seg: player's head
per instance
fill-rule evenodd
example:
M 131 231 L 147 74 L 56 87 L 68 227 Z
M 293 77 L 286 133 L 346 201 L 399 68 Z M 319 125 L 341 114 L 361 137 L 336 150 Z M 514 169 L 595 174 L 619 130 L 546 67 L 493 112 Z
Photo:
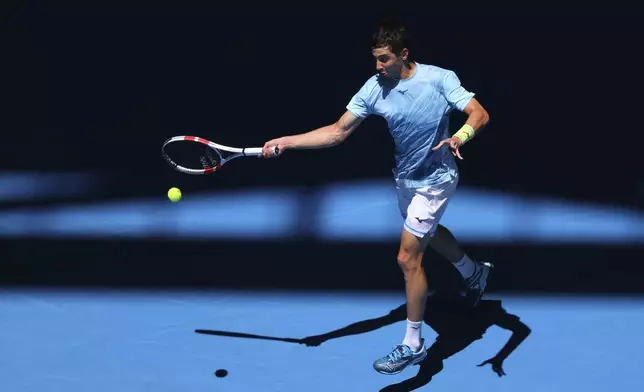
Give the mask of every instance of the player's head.
M 376 70 L 383 76 L 394 78 L 399 78 L 404 67 L 408 65 L 410 61 L 409 54 L 410 40 L 407 29 L 402 23 L 394 20 L 390 20 L 380 23 L 372 38 L 372 53 L 376 60 Z

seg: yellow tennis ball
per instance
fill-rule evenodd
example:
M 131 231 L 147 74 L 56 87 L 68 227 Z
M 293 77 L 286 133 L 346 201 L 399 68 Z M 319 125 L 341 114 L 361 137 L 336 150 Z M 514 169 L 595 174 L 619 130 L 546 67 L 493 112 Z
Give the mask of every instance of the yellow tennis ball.
M 168 193 L 168 197 L 172 202 L 176 202 L 180 201 L 182 196 L 181 192 L 178 188 L 174 187 L 173 187 L 169 189 Z

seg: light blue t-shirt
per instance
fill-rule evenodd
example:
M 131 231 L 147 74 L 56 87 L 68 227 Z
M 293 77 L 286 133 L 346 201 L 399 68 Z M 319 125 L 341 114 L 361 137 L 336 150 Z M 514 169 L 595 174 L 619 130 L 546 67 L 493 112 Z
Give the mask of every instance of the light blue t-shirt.
M 444 145 L 439 151 L 431 151 L 440 141 L 449 137 L 449 115 L 454 108 L 463 111 L 474 95 L 462 87 L 460 81 L 454 72 L 435 66 L 416 63 L 416 70 L 410 78 L 403 80 L 394 80 L 373 75 L 352 98 L 346 108 L 357 117 L 366 117 L 370 115 L 379 115 L 386 120 L 395 145 L 395 163 L 394 176 L 398 183 L 405 187 L 415 188 L 442 184 L 451 181 L 458 176 L 458 170 L 450 148 Z

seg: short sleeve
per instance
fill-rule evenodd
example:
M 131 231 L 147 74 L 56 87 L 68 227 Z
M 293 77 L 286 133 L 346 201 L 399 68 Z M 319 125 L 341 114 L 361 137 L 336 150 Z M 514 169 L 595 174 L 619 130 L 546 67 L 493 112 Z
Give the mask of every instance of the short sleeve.
M 346 108 L 350 112 L 359 118 L 363 118 L 369 116 L 371 113 L 370 94 L 372 90 L 371 84 L 367 81 L 361 88 L 351 99 Z
M 462 86 L 460 81 L 456 74 L 452 71 L 448 71 L 443 81 L 441 88 L 442 93 L 451 106 L 461 111 L 462 112 L 475 94 L 468 91 Z

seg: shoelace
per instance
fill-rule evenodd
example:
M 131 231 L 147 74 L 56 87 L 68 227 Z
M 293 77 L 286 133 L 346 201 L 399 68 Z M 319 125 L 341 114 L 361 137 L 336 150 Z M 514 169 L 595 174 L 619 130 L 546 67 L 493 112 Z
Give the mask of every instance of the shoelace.
M 396 362 L 398 360 L 402 358 L 405 352 L 405 346 L 403 345 L 397 345 L 393 347 L 395 348 L 394 349 L 388 356 L 388 357 L 392 362 Z

